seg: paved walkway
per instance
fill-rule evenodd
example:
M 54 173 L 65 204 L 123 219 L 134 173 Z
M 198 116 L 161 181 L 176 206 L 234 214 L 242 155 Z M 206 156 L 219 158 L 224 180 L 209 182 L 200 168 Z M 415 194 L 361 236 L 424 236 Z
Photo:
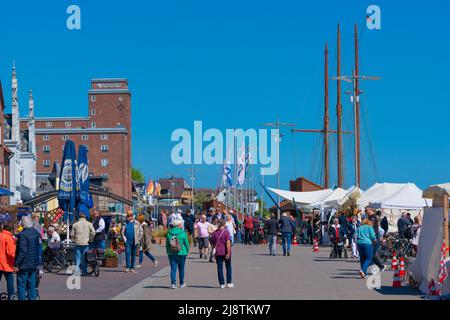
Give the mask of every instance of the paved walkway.
M 220 289 L 217 284 L 216 265 L 198 258 L 198 249 L 194 248 L 187 260 L 186 271 L 186 288 L 173 290 L 169 288 L 169 267 L 164 268 L 116 296 L 114 299 L 152 300 L 159 299 L 163 300 L 170 299 L 182 300 L 189 299 L 199 300 L 258 299 L 402 299 L 421 299 L 421 293 L 408 287 L 398 288 L 391 288 L 393 272 L 387 271 L 382 274 L 382 287 L 378 290 L 371 290 L 366 287 L 366 283 L 358 276 L 359 262 L 354 260 L 329 260 L 329 248 L 321 248 L 319 253 L 313 253 L 310 246 L 297 246 L 293 248 L 293 255 L 289 257 L 267 255 L 267 248 L 263 246 L 240 246 L 233 247 L 233 281 L 236 287 L 232 289 Z

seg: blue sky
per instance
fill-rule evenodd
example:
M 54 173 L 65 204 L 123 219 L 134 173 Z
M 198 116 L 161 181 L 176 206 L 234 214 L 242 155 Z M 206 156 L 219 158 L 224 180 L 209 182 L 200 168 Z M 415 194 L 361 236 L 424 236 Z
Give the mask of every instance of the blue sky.
M 147 177 L 157 178 L 173 174 L 188 177 L 187 166 L 174 166 L 169 156 L 174 145 L 169 138 L 175 128 L 193 129 L 193 120 L 202 120 L 205 128 L 258 128 L 259 124 L 277 119 L 294 123 L 303 128 L 320 128 L 323 114 L 323 46 L 327 40 L 330 48 L 330 74 L 335 75 L 336 25 L 340 21 L 342 29 L 342 66 L 344 74 L 350 74 L 353 66 L 353 23 L 359 24 L 361 73 L 383 77 L 381 81 L 363 83 L 362 109 L 366 119 L 363 130 L 363 187 L 377 181 L 396 182 L 414 182 L 422 188 L 449 180 L 450 138 L 448 133 L 450 114 L 448 99 L 448 77 L 450 73 L 448 15 L 450 4 L 445 0 L 437 0 L 419 4 L 403 1 L 365 1 L 359 0 L 323 1 L 211 0 L 124 1 L 112 0 L 58 0 L 44 6 L 35 1 L 0 2 L 0 42 L 0 78 L 4 85 L 6 100 L 10 101 L 9 89 L 11 62 L 15 58 L 19 77 L 21 106 L 27 105 L 27 89 L 34 89 L 37 116 L 81 116 L 87 114 L 87 92 L 91 78 L 110 77 L 127 77 L 132 91 L 133 143 L 133 165 L 143 170 Z M 315 180 L 320 179 L 320 138 L 315 135 L 286 133 L 281 148 L 281 186 L 287 188 L 289 179 L 302 175 Z M 197 166 L 197 186 L 216 187 L 221 171 L 221 166 Z M 365 26 L 365 10 L 370 3 L 380 5 L 382 12 L 382 30 L 368 30 Z M 69 31 L 66 27 L 66 8 L 71 4 L 79 4 L 82 14 L 82 31 Z M 353 184 L 353 160 L 351 139 L 346 138 L 346 186 Z M 335 124 L 335 83 L 330 82 L 330 107 L 333 128 Z M 345 126 L 351 130 L 351 106 L 348 96 L 344 96 Z M 335 143 L 333 138 L 331 179 L 336 182 Z M 265 184 L 275 186 L 275 177 L 265 177 Z M 373 162 L 368 141 L 369 135 L 373 150 Z

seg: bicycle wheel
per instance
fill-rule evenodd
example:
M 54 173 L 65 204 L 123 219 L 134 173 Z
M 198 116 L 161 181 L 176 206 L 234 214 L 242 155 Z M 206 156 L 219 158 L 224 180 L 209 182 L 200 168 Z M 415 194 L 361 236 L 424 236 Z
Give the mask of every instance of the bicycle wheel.
M 88 275 L 93 275 L 98 278 L 100 270 L 99 267 L 99 263 L 97 262 L 93 262 L 88 264 Z

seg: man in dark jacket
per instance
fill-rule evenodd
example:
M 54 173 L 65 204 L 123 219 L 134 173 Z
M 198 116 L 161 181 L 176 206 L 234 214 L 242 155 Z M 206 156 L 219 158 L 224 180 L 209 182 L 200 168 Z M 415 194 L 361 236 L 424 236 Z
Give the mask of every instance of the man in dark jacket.
M 397 221 L 398 232 L 400 236 L 405 236 L 406 231 L 412 224 L 408 218 L 406 212 L 403 212 L 401 218 Z
M 184 221 L 184 228 L 187 233 L 188 237 L 189 243 L 192 243 L 194 239 L 193 238 L 194 230 L 195 216 L 192 210 L 187 210 L 185 214 L 182 214 L 182 217 Z
M 32 218 L 28 216 L 24 216 L 21 221 L 22 227 L 25 229 L 18 235 L 14 266 L 17 273 L 17 278 L 18 300 L 26 300 L 26 292 L 28 295 L 28 300 L 36 300 L 36 274 L 40 259 L 39 255 L 40 249 L 40 235 L 33 226 Z
M 102 217 L 99 210 L 95 208 L 93 212 L 94 218 L 92 222 L 92 223 L 95 230 L 95 234 L 92 245 L 91 244 L 91 249 L 98 249 L 105 250 L 106 230 L 105 220 Z
M 292 233 L 293 235 L 294 229 L 291 220 L 288 216 L 287 212 L 283 213 L 279 221 L 280 230 L 282 234 L 282 238 L 283 256 L 290 256 L 290 252 Z
M 275 256 L 276 254 L 276 248 L 277 236 L 280 229 L 279 230 L 279 225 L 274 214 L 271 214 L 270 220 L 267 221 L 266 225 L 268 232 L 269 251 L 271 256 Z

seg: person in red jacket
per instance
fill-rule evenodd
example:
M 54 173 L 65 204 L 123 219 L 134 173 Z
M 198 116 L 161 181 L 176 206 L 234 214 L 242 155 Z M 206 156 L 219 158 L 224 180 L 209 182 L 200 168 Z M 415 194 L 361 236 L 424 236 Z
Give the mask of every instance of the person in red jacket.
M 16 243 L 11 232 L 12 230 L 11 226 L 6 224 L 0 224 L 0 281 L 4 275 L 5 276 L 7 284 L 8 299 L 11 300 L 15 292 L 14 281 L 14 263 L 16 248 Z
M 253 218 L 248 214 L 246 214 L 244 218 L 244 227 L 245 233 L 244 242 L 246 245 L 252 243 L 252 235 L 254 226 L 253 225 Z

